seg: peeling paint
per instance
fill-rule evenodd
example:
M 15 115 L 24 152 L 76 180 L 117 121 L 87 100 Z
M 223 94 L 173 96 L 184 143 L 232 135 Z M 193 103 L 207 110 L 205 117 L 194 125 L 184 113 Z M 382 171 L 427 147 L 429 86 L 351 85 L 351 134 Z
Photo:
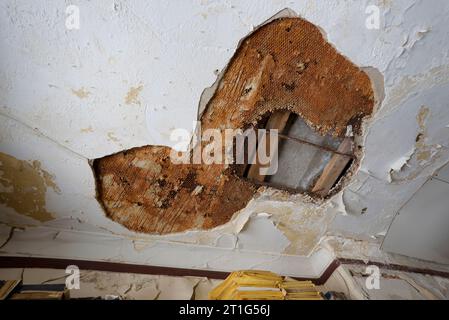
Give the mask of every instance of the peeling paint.
M 416 119 L 419 129 L 416 138 L 416 142 L 413 150 L 410 154 L 403 157 L 397 161 L 397 163 L 393 164 L 390 173 L 392 183 L 393 182 L 398 182 L 415 179 L 422 171 L 426 167 L 432 163 L 438 155 L 441 145 L 428 145 L 426 141 L 427 139 L 427 133 L 426 122 L 430 114 L 430 110 L 427 106 L 422 106 L 417 114 Z
M 86 128 L 83 128 L 79 131 L 82 133 L 91 133 L 95 131 L 93 130 L 92 126 L 90 126 Z
M 275 223 L 262 214 L 257 214 L 250 218 L 250 219 L 242 231 L 237 236 L 238 241 L 237 248 L 247 250 L 260 250 L 261 244 L 262 244 L 266 252 L 283 252 L 290 245 L 290 241 L 286 238 L 285 234 L 276 228 Z
M 308 202 L 303 195 L 289 196 L 289 200 L 284 199 L 274 200 L 276 191 L 272 190 L 266 190 L 261 194 L 259 198 L 250 202 L 246 208 L 235 214 L 235 219 L 240 219 L 240 224 L 233 224 L 233 220 L 208 232 L 209 236 L 213 236 L 214 232 L 220 232 L 221 235 L 225 232 L 231 232 L 239 237 L 248 227 L 254 221 L 252 217 L 264 218 L 272 222 L 275 228 L 268 236 L 275 236 L 280 231 L 288 241 L 287 245 L 281 250 L 282 253 L 306 256 L 310 254 L 315 248 L 320 239 L 325 233 L 334 215 L 328 210 L 333 207 L 330 201 L 319 206 Z M 257 250 L 265 250 L 266 246 L 262 240 Z

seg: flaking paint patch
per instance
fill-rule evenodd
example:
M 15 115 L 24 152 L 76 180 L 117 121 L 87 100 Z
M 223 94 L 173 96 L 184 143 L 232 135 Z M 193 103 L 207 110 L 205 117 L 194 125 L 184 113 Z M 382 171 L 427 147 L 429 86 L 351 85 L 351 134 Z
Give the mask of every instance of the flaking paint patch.
M 409 155 L 403 157 L 402 165 L 399 170 L 397 170 L 398 164 L 393 167 L 390 172 L 391 182 L 400 182 L 417 178 L 424 169 L 434 162 L 434 161 L 439 155 L 440 145 L 430 144 L 427 143 L 428 136 L 426 124 L 431 110 L 425 106 L 421 106 L 416 117 L 418 128 L 418 133 L 415 140 L 416 140 L 413 152 Z
M 332 203 L 329 201 L 318 206 L 313 203 L 308 201 L 303 195 L 290 195 L 289 199 L 282 199 L 274 194 L 277 191 L 271 190 L 267 191 L 241 212 L 244 214 L 249 212 L 251 216 L 264 214 L 273 222 L 275 227 L 284 235 L 289 242 L 281 252 L 287 254 L 306 256 L 312 252 L 321 238 L 325 233 L 334 216 L 330 211 Z M 244 225 L 252 223 L 250 220 L 246 220 Z M 272 200 L 277 197 L 280 200 Z M 261 244 L 261 251 L 263 247 Z
M 143 85 L 140 85 L 136 87 L 130 87 L 125 98 L 125 103 L 129 105 L 133 104 L 137 104 L 140 105 L 141 103 L 139 99 L 139 95 L 142 89 L 143 89 Z
M 0 152 L 0 183 L 1 187 L 0 198 L 0 203 L 12 208 L 18 213 L 30 217 L 39 221 L 44 222 L 54 219 L 53 215 L 45 208 L 46 202 L 45 195 L 48 187 L 52 188 L 55 192 L 60 193 L 58 186 L 54 183 L 54 176 L 42 168 L 40 162 L 36 160 L 31 162 L 17 159 L 15 157 Z
M 261 244 L 263 243 L 264 252 L 274 252 L 272 253 L 283 252 L 290 244 L 290 242 L 285 235 L 275 225 L 274 221 L 270 220 L 268 215 L 264 213 L 260 213 L 252 216 L 241 232 L 237 235 L 237 246 L 239 249 L 250 250 L 254 250 L 256 251 L 261 250 Z

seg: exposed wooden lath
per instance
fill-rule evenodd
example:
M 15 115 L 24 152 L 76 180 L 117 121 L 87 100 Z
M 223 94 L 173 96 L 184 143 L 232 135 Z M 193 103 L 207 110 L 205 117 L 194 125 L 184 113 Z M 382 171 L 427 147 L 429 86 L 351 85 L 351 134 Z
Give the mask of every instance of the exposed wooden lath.
M 285 110 L 280 110 L 273 113 L 268 120 L 266 125 L 266 129 L 269 130 L 275 129 L 279 132 L 283 132 L 291 113 Z M 260 181 L 261 182 L 265 180 L 265 176 L 260 174 L 260 170 L 261 166 L 256 156 L 256 163 L 251 165 L 248 171 L 247 177 L 252 180 Z M 268 134 L 263 135 L 261 140 L 259 140 L 258 144 L 267 144 L 266 150 L 271 150 L 273 154 L 271 154 L 268 156 L 272 159 L 274 153 L 278 151 L 278 144 L 272 150 L 270 147 L 270 140 Z M 257 146 L 255 149 L 253 146 L 252 150 L 254 150 L 251 154 L 254 158 L 257 153 Z
M 346 137 L 341 143 L 337 149 L 296 137 L 289 136 L 282 133 L 286 127 L 288 120 L 291 116 L 291 112 L 284 110 L 279 110 L 271 115 L 268 120 L 265 128 L 268 132 L 274 129 L 278 130 L 278 137 L 282 139 L 293 141 L 300 144 L 305 144 L 332 153 L 333 155 L 322 171 L 322 172 L 315 184 L 309 190 L 305 190 L 321 197 L 327 196 L 332 188 L 343 174 L 348 165 L 353 158 L 353 143 L 352 138 Z M 261 163 L 258 161 L 254 164 L 250 164 L 247 172 L 247 178 L 253 181 L 261 183 L 265 181 L 267 176 L 260 174 Z M 257 148 L 262 144 L 267 144 L 265 151 L 270 149 L 270 142 L 267 134 L 262 136 L 257 147 L 255 145 L 251 150 L 251 156 L 254 157 L 257 153 Z M 273 152 L 279 152 L 277 144 L 271 151 L 269 158 L 273 159 Z M 272 187 L 283 187 L 273 183 Z M 303 161 L 300 157 L 296 161 Z M 291 189 L 286 185 L 284 189 Z M 265 185 L 270 185 L 270 183 L 265 183 Z

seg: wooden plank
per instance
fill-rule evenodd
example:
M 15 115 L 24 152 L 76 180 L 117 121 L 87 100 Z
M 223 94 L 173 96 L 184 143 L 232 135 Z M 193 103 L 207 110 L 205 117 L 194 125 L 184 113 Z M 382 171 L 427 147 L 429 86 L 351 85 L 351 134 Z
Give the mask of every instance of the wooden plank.
M 273 113 L 268 120 L 266 125 L 266 129 L 276 129 L 280 132 L 282 132 L 286 126 L 291 113 L 287 110 L 280 110 Z M 261 165 L 257 161 L 256 152 L 257 154 L 257 148 L 252 148 L 254 149 L 248 152 L 248 159 L 254 159 L 256 156 L 256 163 L 251 165 L 248 171 L 247 177 L 250 179 L 262 182 L 265 180 L 265 176 L 260 174 L 259 170 Z M 266 150 L 270 150 L 269 145 L 269 139 L 267 139 L 267 135 L 263 135 L 258 143 L 259 144 L 268 144 Z M 277 147 L 273 149 L 273 154 L 278 151 Z M 272 155 L 270 153 L 270 158 Z
M 8 297 L 16 288 L 16 287 L 20 286 L 20 285 L 22 281 L 20 280 L 0 280 L 0 300 L 4 300 L 8 298 Z
M 352 152 L 352 138 L 345 138 L 340 145 L 337 150 L 340 154 L 334 154 L 324 169 L 323 172 L 313 188 L 312 192 L 323 197 L 327 195 L 351 159 L 351 157 L 342 154 L 347 154 Z

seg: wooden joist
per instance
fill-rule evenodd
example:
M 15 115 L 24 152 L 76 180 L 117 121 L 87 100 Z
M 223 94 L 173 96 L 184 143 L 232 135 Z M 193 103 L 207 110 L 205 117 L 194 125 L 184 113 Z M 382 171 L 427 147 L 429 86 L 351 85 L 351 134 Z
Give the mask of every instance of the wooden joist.
M 352 154 L 353 143 L 352 139 L 347 137 L 341 143 L 336 151 L 330 151 L 334 153 L 330 160 L 325 167 L 321 175 L 310 192 L 323 197 L 327 196 L 329 192 L 335 184 L 342 173 L 352 158 L 351 154 Z M 279 133 L 282 133 L 286 126 L 291 113 L 285 110 L 280 110 L 272 114 L 269 118 L 265 127 L 268 130 L 277 129 Z M 248 160 L 256 159 L 256 163 L 249 165 L 247 176 L 250 179 L 259 182 L 264 182 L 266 177 L 266 176 L 260 174 L 260 169 L 262 166 L 257 158 L 257 146 L 253 146 L 248 151 Z M 260 141 L 258 141 L 258 145 L 267 144 L 266 150 L 270 150 L 270 143 L 268 133 L 261 137 Z M 275 152 L 278 152 L 278 145 L 269 153 L 271 158 Z M 318 147 L 323 148 L 325 147 L 315 146 Z
M 335 153 L 330 160 L 324 169 L 320 177 L 313 188 L 312 193 L 316 194 L 323 197 L 326 196 L 337 181 L 337 180 L 351 159 L 351 157 L 343 154 L 348 154 L 352 152 L 352 139 L 347 137 L 341 143 L 337 150 L 340 153 Z
M 280 134 L 283 131 L 287 124 L 287 122 L 291 113 L 287 110 L 280 110 L 273 113 L 268 120 L 266 126 L 267 130 L 277 129 Z M 256 159 L 256 163 L 250 165 L 247 176 L 249 179 L 254 180 L 261 182 L 265 181 L 265 176 L 260 174 L 260 170 L 261 165 L 258 161 L 257 156 L 257 147 L 253 146 L 248 153 L 248 159 Z M 267 139 L 268 131 L 258 142 L 259 145 L 267 144 L 266 150 L 270 150 L 270 142 L 268 137 Z M 269 156 L 272 157 L 274 153 L 278 152 L 278 144 L 272 151 Z

